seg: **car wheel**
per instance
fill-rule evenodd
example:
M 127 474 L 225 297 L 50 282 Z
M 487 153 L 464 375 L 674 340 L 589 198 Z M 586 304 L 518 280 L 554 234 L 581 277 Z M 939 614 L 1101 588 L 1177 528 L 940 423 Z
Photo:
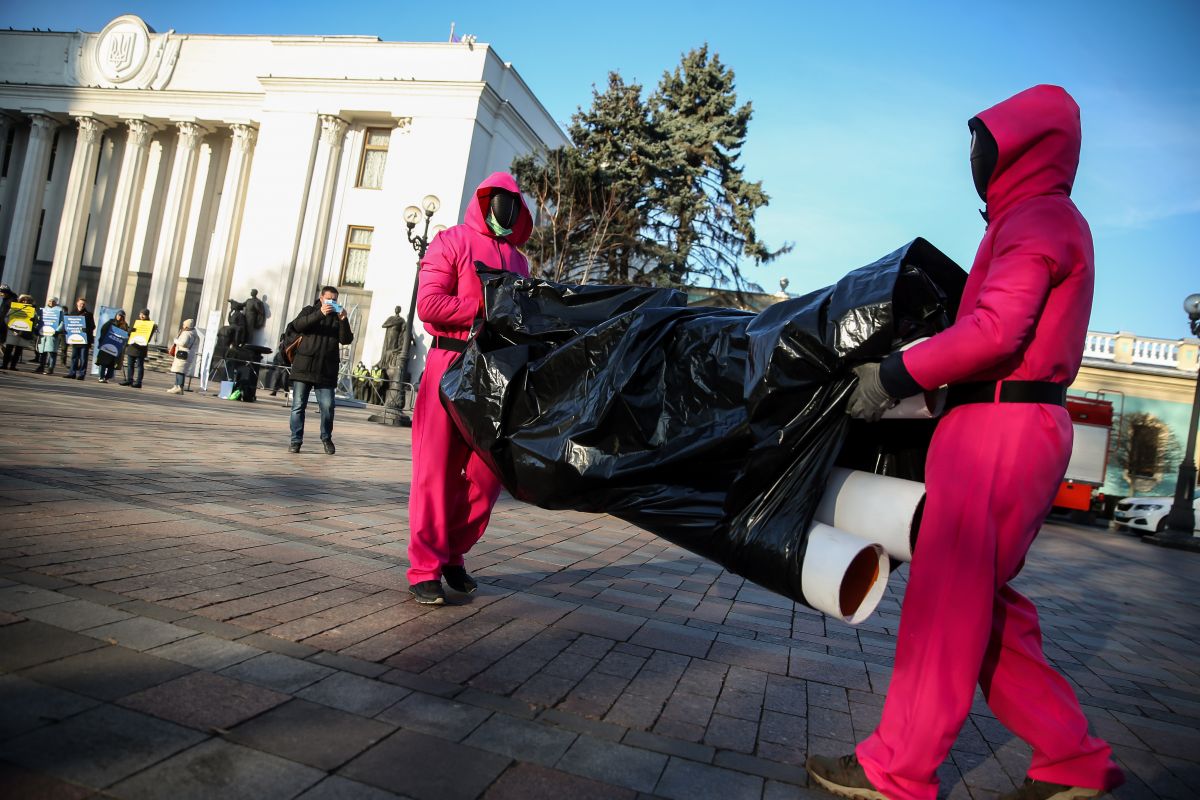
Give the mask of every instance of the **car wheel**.
M 1161 533 L 1166 529 L 1167 521 L 1167 516 L 1160 519 L 1155 528 L 1156 533 Z

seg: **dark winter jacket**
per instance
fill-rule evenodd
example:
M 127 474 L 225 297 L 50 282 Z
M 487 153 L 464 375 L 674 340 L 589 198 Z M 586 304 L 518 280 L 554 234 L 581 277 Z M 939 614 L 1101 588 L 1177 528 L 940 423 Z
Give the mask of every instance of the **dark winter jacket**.
M 352 344 L 353 336 L 348 320 L 343 320 L 335 313 L 322 315 L 319 306 L 314 304 L 304 308 L 289 325 L 304 338 L 297 349 L 292 366 L 291 379 L 323 387 L 337 385 L 340 356 L 339 346 Z

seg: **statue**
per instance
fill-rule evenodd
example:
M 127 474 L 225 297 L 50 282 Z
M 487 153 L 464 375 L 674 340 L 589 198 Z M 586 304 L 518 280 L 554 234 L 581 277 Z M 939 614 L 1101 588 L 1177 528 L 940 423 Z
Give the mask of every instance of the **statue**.
M 265 325 L 266 319 L 266 308 L 264 302 L 258 298 L 258 289 L 250 289 L 250 297 L 243 304 L 244 313 L 248 324 L 248 330 L 251 332 L 262 329 Z
M 382 326 L 386 330 L 382 356 L 374 369 L 382 369 L 387 382 L 386 394 L 383 401 L 384 414 L 372 415 L 368 420 L 396 425 L 410 425 L 407 415 L 402 411 L 405 395 L 403 382 L 405 378 L 404 349 L 404 339 L 408 334 L 408 325 L 401 313 L 401 307 L 396 305 L 394 314 L 385 320 Z
M 250 337 L 250 330 L 247 322 L 247 318 L 244 312 L 245 304 L 234 300 L 230 297 L 229 301 L 230 309 L 227 320 L 229 325 L 235 329 L 234 337 L 231 343 L 236 346 L 240 346 L 248 341 Z
M 393 350 L 397 350 L 403 348 L 402 339 L 407 329 L 407 324 L 401 313 L 401 306 L 395 306 L 395 314 L 386 319 L 382 325 L 386 332 L 383 347 L 383 352 L 385 356 Z

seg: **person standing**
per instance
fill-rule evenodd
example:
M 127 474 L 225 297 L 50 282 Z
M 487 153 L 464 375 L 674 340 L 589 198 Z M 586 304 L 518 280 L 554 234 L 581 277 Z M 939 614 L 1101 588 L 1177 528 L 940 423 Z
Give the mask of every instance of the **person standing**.
M 948 385 L 948 411 L 938 424 L 926 459 L 927 498 L 903 603 L 894 666 L 880 724 L 853 754 L 835 758 L 811 756 L 806 768 L 819 785 L 843 797 L 885 797 L 894 800 L 932 800 L 938 794 L 936 771 L 947 755 L 969 713 L 977 683 L 999 721 L 1033 747 L 1027 781 L 1004 800 L 1063 800 L 1096 797 L 1124 781 L 1106 743 L 1088 734 L 1088 722 L 1068 682 L 1046 662 L 1035 605 L 1010 586 L 1053 503 L 1072 451 L 1072 422 L 1064 406 L 1066 390 L 1079 371 L 1093 294 L 1094 256 L 1089 226 L 1070 198 L 1079 160 L 1081 137 L 1080 108 L 1063 88 L 1041 84 L 1016 95 L 970 119 L 972 172 L 988 225 L 964 290 L 955 323 L 944 331 L 882 362 L 855 367 L 859 380 L 847 407 L 852 415 L 873 422 L 899 398 Z
M 118 384 L 122 386 L 130 386 L 134 388 L 142 388 L 145 366 L 145 361 L 148 354 L 148 342 L 153 339 L 156 334 L 158 326 L 156 324 L 150 327 L 148 334 L 144 336 L 144 340 L 140 338 L 135 340 L 132 334 L 126 349 L 126 369 L 125 380 Z M 138 316 L 138 322 L 148 322 L 151 318 L 149 309 L 142 309 Z M 135 329 L 138 327 L 135 322 Z
M 42 317 L 37 334 L 38 369 L 34 370 L 36 374 L 53 374 L 57 361 L 63 323 L 63 316 L 57 296 L 48 299 L 46 307 L 41 312 Z
M 180 332 L 173 342 L 174 358 L 170 370 L 174 374 L 175 385 L 166 391 L 173 394 L 182 394 L 186 377 L 190 372 L 195 359 L 195 352 L 199 337 L 194 329 L 195 323 L 191 318 L 183 322 Z
M 104 343 L 111 328 L 115 327 L 125 331 L 129 331 L 129 326 L 126 320 L 126 312 L 122 309 L 117 311 L 113 319 L 109 320 L 102 325 L 97 340 L 95 362 L 100 368 L 98 383 L 107 383 L 114 377 L 115 369 L 121 362 L 122 351 L 118 349 L 115 353 L 110 353 L 99 346 Z
M 16 324 L 10 319 L 4 342 L 3 369 L 15 371 L 22 358 L 25 348 L 31 348 L 35 346 L 37 333 L 40 327 L 40 312 L 26 307 L 25 311 L 33 316 L 21 316 Z M 27 294 L 22 294 L 15 299 L 14 303 L 32 307 L 33 297 Z M 12 313 L 12 305 L 10 304 L 8 313 Z M 25 330 L 24 326 L 29 326 L 29 330 Z M 23 327 L 15 327 L 18 323 Z
M 465 567 L 464 556 L 483 535 L 501 488 L 500 480 L 469 447 L 440 403 L 439 392 L 440 377 L 465 347 L 474 321 L 483 313 L 484 301 L 475 261 L 528 277 L 528 262 L 518 248 L 526 242 L 532 230 L 532 219 L 512 175 L 496 172 L 479 184 L 467 206 L 464 222 L 437 234 L 422 260 L 417 304 L 418 314 L 433 338 L 415 403 L 412 431 L 413 469 L 410 499 L 409 590 L 420 604 L 442 605 L 445 601 L 442 577 L 453 590 L 469 594 L 478 586 Z
M 311 392 L 315 393 L 320 413 L 320 436 L 325 453 L 331 455 L 336 452 L 332 437 L 334 418 L 334 392 L 338 379 L 340 359 L 340 347 L 354 342 L 346 311 L 337 301 L 339 293 L 336 287 L 324 286 L 315 304 L 304 308 L 289 325 L 302 338 L 296 350 L 291 369 L 292 397 L 289 452 L 298 453 L 302 447 L 306 406 Z
M 87 356 L 90 344 L 93 340 L 95 329 L 94 317 L 87 305 L 85 298 L 78 298 L 75 305 L 74 316 L 82 316 L 84 320 L 84 333 L 87 340 L 81 344 L 69 344 L 67 351 L 69 371 L 64 377 L 83 380 L 87 370 Z

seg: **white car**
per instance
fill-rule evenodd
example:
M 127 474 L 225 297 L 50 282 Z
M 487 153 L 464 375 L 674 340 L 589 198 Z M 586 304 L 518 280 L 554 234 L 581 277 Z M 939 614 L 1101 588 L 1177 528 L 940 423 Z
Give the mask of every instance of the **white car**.
M 1117 504 L 1113 517 L 1116 530 L 1123 528 L 1130 531 L 1150 533 L 1165 530 L 1167 516 L 1173 504 L 1173 497 L 1159 497 L 1133 497 L 1124 499 Z M 1196 530 L 1200 532 L 1200 497 L 1194 502 L 1194 515 Z

